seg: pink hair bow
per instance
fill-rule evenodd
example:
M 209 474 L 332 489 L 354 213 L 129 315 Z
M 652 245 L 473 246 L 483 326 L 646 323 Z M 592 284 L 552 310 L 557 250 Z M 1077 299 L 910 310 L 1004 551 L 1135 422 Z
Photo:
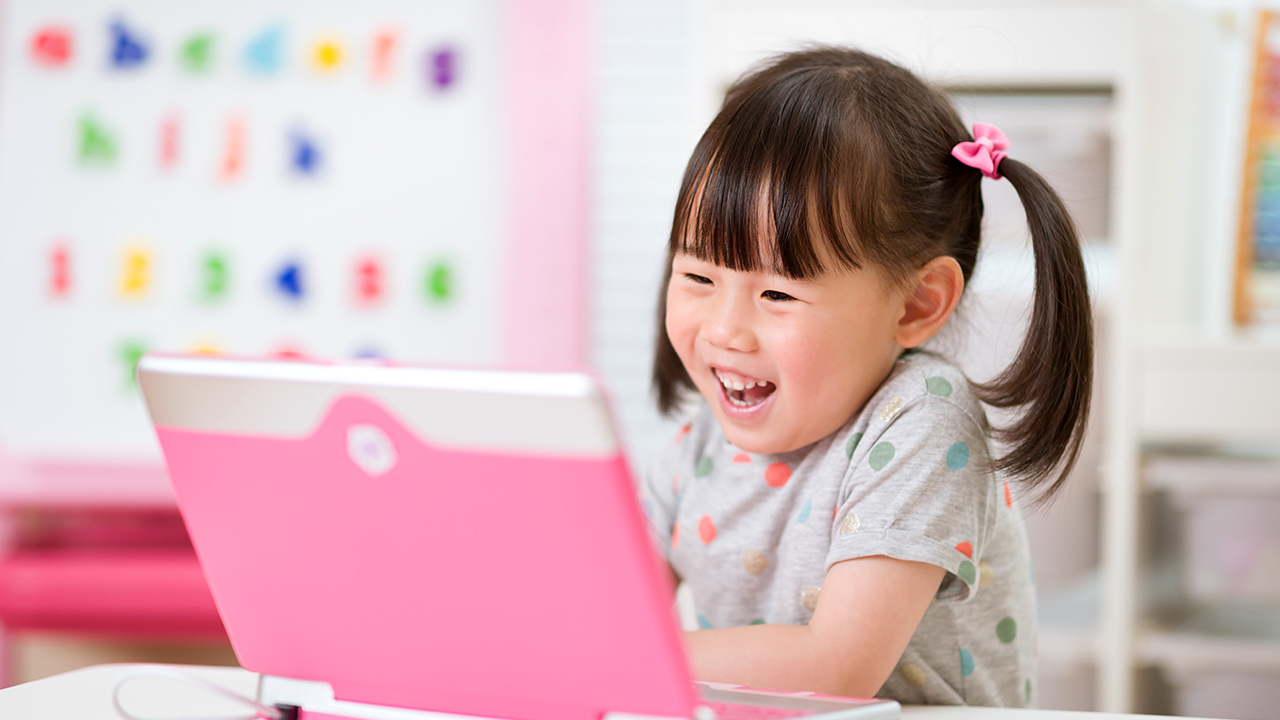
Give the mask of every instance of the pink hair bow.
M 1007 155 L 1004 151 L 1009 148 L 1009 141 L 1002 131 L 995 126 L 983 123 L 975 123 L 973 127 L 974 142 L 961 142 L 954 147 L 950 154 L 964 164 L 980 170 L 987 177 L 998 180 L 1002 177 L 997 171 L 999 164 Z

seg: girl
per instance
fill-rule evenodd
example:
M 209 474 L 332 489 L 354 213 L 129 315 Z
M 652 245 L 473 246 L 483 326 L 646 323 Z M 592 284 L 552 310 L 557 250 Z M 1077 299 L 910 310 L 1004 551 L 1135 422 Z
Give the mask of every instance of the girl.
M 691 586 L 702 630 L 687 635 L 688 650 L 697 679 L 777 689 L 888 697 L 911 703 L 1030 704 L 1034 695 L 1035 603 L 1024 525 L 1013 497 L 1035 489 L 1045 499 L 1060 487 L 1079 452 L 1088 412 L 1092 361 L 1090 308 L 1078 240 L 1064 205 L 1038 174 L 1002 153 L 1007 144 L 999 130 L 979 124 L 977 142 L 968 135 L 946 98 L 900 67 L 855 50 L 823 47 L 779 57 L 738 81 L 692 155 L 680 189 L 669 246 L 654 376 L 659 408 L 669 414 L 695 389 L 706 402 L 657 462 L 646 487 L 646 506 L 674 573 Z M 1013 364 L 991 383 L 976 385 L 941 357 L 915 349 L 942 329 L 954 311 L 979 255 L 982 176 L 1011 181 L 1022 199 L 1034 247 L 1036 282 L 1030 329 Z M 1011 427 L 991 429 L 980 402 L 1020 411 Z

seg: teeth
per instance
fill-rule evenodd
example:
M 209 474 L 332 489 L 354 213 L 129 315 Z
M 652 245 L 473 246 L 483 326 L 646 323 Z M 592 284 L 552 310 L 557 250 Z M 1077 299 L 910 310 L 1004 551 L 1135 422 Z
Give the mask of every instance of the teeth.
M 757 387 L 764 388 L 768 386 L 768 381 L 761 380 L 746 382 L 738 380 L 731 380 L 724 377 L 717 372 L 717 377 L 720 381 L 727 389 L 740 391 Z

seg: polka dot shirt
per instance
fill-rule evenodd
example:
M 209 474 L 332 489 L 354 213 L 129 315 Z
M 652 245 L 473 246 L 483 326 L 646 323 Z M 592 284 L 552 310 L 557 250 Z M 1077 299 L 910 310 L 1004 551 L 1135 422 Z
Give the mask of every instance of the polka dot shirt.
M 948 572 L 892 675 L 877 694 L 904 702 L 1012 706 L 1030 706 L 1034 695 L 1036 610 L 1025 528 L 1010 486 L 990 471 L 987 418 L 960 371 L 932 354 L 916 352 L 904 356 L 862 411 L 831 436 L 797 451 L 776 455 L 748 454 L 729 444 L 706 405 L 657 459 L 642 493 L 654 534 L 672 566 L 691 588 L 701 628 L 771 623 L 807 624 L 816 606 L 827 570 L 836 562 L 875 555 L 935 564 Z

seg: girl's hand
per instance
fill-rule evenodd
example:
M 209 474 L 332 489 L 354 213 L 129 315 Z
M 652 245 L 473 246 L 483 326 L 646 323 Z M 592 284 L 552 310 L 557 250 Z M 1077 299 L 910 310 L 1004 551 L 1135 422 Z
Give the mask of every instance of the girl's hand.
M 875 556 L 839 562 L 828 571 L 812 619 L 807 626 L 763 625 L 689 632 L 686 639 L 695 679 L 745 685 L 758 688 L 791 691 L 811 691 L 855 697 L 871 697 L 880 689 L 895 667 L 946 574 L 943 568 L 928 564 Z

